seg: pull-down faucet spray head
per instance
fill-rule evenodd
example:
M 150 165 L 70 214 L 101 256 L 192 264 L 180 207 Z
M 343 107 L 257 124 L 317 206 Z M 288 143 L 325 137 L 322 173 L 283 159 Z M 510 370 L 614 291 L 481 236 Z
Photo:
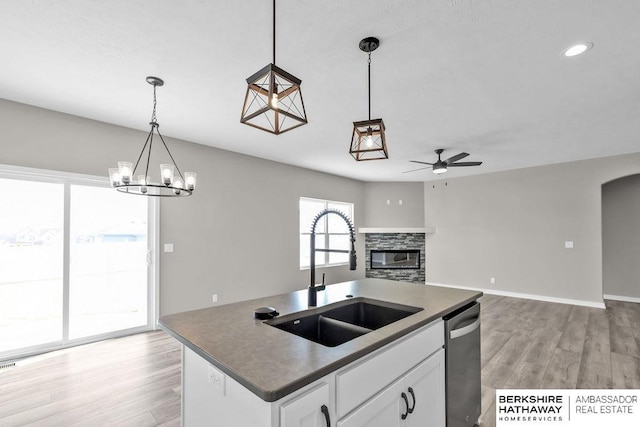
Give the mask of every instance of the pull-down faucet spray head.
M 318 214 L 314 219 L 311 226 L 310 243 L 310 278 L 308 302 L 309 306 L 317 306 L 317 290 L 324 290 L 324 286 L 318 287 L 315 286 L 315 251 L 334 252 L 349 253 L 349 267 L 351 271 L 356 270 L 357 264 L 356 260 L 355 237 L 354 227 L 347 215 L 340 211 L 332 209 L 325 209 Z M 346 223 L 349 229 L 351 245 L 351 250 L 315 249 L 315 231 L 318 221 L 324 216 L 331 213 L 335 214 L 342 218 Z

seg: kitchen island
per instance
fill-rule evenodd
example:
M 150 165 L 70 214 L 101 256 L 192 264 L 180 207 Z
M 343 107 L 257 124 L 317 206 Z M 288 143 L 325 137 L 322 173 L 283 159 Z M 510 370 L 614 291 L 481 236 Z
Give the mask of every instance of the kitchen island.
M 357 406 L 379 395 L 376 388 L 395 384 L 401 375 L 438 351 L 442 352 L 443 337 L 442 317 L 480 297 L 480 292 L 439 287 L 377 279 L 363 279 L 328 286 L 318 294 L 318 308 L 350 299 L 365 298 L 417 307 L 423 310 L 334 347 L 328 347 L 274 327 L 254 318 L 254 309 L 265 306 L 274 307 L 282 316 L 308 310 L 306 290 L 161 317 L 159 325 L 183 344 L 183 421 L 186 426 L 198 425 L 208 418 L 215 425 L 289 426 L 296 425 L 287 414 L 297 413 L 313 406 L 313 416 L 329 425 L 345 426 L 358 424 L 343 422 Z M 398 406 L 407 401 L 404 412 L 417 402 L 410 397 L 403 397 Z M 354 392 L 353 387 L 367 388 L 364 393 Z

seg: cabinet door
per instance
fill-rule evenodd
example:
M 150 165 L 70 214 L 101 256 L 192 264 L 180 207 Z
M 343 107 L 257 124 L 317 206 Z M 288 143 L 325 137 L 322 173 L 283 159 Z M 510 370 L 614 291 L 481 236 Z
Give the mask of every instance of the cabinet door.
M 370 399 L 349 415 L 345 417 L 337 423 L 337 427 L 395 427 L 401 425 L 401 414 L 405 413 L 407 408 L 404 402 L 400 397 L 404 387 L 404 380 L 401 379 L 385 389 L 376 396 Z
M 445 369 L 444 349 L 441 349 L 409 372 L 405 378 L 404 391 L 408 395 L 410 406 L 414 411 L 406 418 L 404 426 L 409 427 L 444 427 L 446 422 L 445 419 Z
M 280 409 L 280 427 L 329 427 L 326 417 L 322 410 L 323 404 L 328 411 L 329 401 L 329 387 L 327 383 L 322 383 L 307 392 L 283 404 Z

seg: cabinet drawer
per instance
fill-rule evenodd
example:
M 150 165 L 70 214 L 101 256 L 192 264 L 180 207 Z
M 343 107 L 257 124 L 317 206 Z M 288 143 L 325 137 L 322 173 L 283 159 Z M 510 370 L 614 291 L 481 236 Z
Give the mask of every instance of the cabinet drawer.
M 444 345 L 444 333 L 443 322 L 440 318 L 425 327 L 413 332 L 399 342 L 383 348 L 370 356 L 341 372 L 337 373 L 336 377 L 337 417 L 342 417 L 376 394 Z

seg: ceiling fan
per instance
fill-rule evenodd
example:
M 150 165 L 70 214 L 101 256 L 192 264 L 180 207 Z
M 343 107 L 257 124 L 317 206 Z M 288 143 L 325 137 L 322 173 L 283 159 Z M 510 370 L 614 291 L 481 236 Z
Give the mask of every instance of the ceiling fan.
M 424 162 L 420 161 L 410 160 L 410 162 L 427 165 L 429 166 L 417 169 L 415 169 L 403 172 L 404 173 L 412 172 L 425 169 L 432 167 L 433 173 L 440 174 L 446 172 L 448 167 L 471 166 L 478 166 L 482 164 L 482 162 L 475 161 L 471 162 L 460 162 L 458 161 L 470 155 L 467 153 L 460 153 L 449 158 L 445 160 L 441 160 L 441 155 L 444 151 L 444 149 L 436 149 L 435 152 L 438 156 L 438 160 L 434 163 Z

